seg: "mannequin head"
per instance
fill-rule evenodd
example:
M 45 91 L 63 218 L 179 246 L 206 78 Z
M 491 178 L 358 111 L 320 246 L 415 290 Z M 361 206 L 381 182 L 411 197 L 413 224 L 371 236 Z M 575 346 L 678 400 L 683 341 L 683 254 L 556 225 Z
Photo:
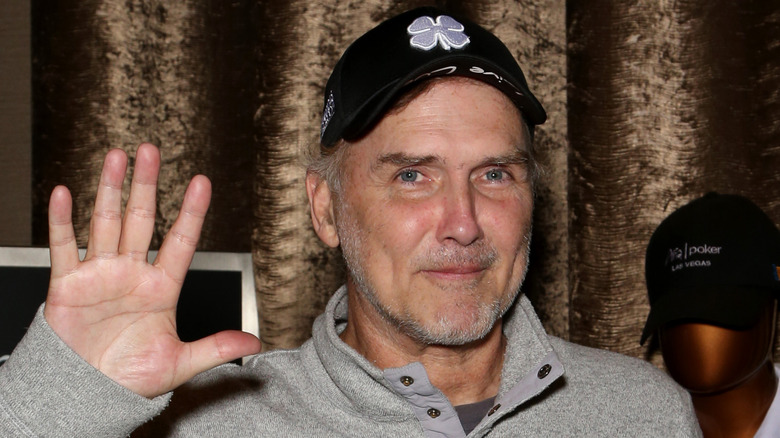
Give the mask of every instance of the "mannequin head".
M 775 395 L 778 379 L 771 359 L 777 308 L 777 298 L 780 293 L 780 231 L 769 217 L 748 199 L 740 196 L 710 193 L 683 206 L 663 220 L 651 237 L 646 253 L 646 279 L 651 309 L 640 342 L 644 343 L 649 336 L 657 336 L 667 370 L 673 379 L 689 391 L 704 436 L 753 436 L 762 424 Z
M 767 299 L 755 324 L 747 328 L 739 329 L 728 328 L 702 322 L 678 321 L 664 325 L 658 332 L 659 341 L 665 364 L 669 373 L 680 385 L 693 394 L 712 394 L 727 391 L 740 385 L 754 375 L 771 360 L 776 310 L 776 300 Z

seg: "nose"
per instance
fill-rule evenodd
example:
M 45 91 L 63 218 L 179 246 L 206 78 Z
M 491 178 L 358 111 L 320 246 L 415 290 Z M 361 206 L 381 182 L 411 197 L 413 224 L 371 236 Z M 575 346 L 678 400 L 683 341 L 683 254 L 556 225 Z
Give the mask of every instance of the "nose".
M 443 195 L 442 203 L 443 203 L 442 215 L 437 232 L 437 237 L 440 242 L 453 241 L 463 246 L 471 245 L 482 236 L 482 231 L 477 220 L 475 194 L 468 182 L 462 184 L 452 185 Z

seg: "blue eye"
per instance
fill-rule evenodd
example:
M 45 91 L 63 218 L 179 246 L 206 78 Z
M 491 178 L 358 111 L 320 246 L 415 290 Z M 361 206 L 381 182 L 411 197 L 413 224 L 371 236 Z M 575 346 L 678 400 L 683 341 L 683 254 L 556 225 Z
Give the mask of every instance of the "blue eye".
M 400 179 L 404 182 L 414 182 L 418 179 L 419 173 L 418 171 L 412 170 L 404 170 L 400 175 Z
M 492 169 L 486 173 L 486 179 L 490 181 L 499 181 L 503 179 L 504 179 L 504 171 L 499 169 Z

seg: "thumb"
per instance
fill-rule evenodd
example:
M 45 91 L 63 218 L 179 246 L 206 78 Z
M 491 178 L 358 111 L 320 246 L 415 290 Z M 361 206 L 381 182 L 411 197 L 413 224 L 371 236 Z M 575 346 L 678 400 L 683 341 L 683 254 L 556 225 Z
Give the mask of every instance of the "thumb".
M 236 330 L 229 330 L 217 333 L 193 342 L 189 343 L 191 359 L 189 376 L 183 376 L 185 381 L 199 373 L 220 365 L 242 357 L 258 353 L 261 351 L 261 343 L 259 339 L 253 335 L 248 333 Z

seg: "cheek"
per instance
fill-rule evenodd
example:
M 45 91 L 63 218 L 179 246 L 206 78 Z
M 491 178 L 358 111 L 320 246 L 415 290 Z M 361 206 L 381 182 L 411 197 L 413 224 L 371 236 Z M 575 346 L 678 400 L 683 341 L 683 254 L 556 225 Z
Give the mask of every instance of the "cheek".
M 408 237 L 420 242 L 426 233 L 433 231 L 436 222 L 439 215 L 437 208 L 427 203 L 422 203 L 412 206 L 405 206 L 399 209 L 397 219 L 399 231 L 404 234 L 400 238 Z
M 495 245 L 511 247 L 515 252 L 524 250 L 525 243 L 531 228 L 531 221 L 532 203 L 521 199 L 512 200 L 494 203 L 488 211 L 493 212 L 485 217 L 483 229 L 488 233 L 492 235 L 490 237 Z
M 433 202 L 399 200 L 395 199 L 386 199 L 375 202 L 372 215 L 375 222 L 383 224 L 383 227 L 395 234 L 397 239 L 404 239 L 408 237 L 419 238 L 434 227 L 440 214 L 440 207 Z M 388 242 L 389 245 L 395 242 Z
M 378 202 L 367 204 L 372 206 L 359 213 L 360 221 L 369 245 L 385 254 L 387 258 L 398 260 L 409 259 L 415 248 L 425 241 L 426 235 L 434 229 L 436 217 L 436 209 L 430 205 L 424 203 L 414 204 L 386 201 Z

